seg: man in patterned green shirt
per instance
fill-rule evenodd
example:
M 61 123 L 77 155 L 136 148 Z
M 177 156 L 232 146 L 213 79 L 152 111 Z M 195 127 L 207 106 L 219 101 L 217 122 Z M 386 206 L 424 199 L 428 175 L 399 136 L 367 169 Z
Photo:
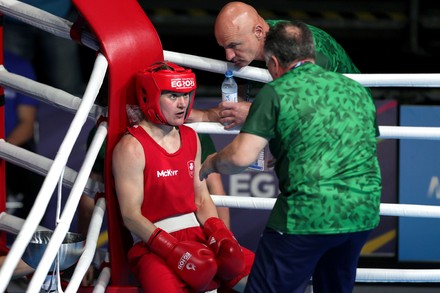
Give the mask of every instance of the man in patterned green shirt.
M 204 178 L 211 172 L 230 174 L 241 172 L 256 159 L 260 151 L 269 143 L 270 150 L 276 159 L 275 170 L 279 180 L 280 191 L 257 250 L 254 264 L 245 292 L 303 292 L 312 276 L 314 292 L 352 292 L 354 285 L 359 254 L 371 231 L 378 225 L 381 190 L 381 177 L 376 151 L 376 110 L 367 90 L 359 83 L 340 74 L 326 70 L 314 63 L 314 49 L 312 33 L 304 23 L 297 22 L 281 22 L 271 28 L 266 37 L 265 50 L 265 60 L 269 71 L 274 80 L 263 87 L 258 93 L 240 133 L 229 145 L 215 155 L 207 158 L 200 171 L 200 177 Z
M 256 9 L 249 5 L 242 2 L 230 2 L 221 9 L 216 19 L 215 26 L 215 36 L 219 45 L 224 48 L 227 60 L 232 62 L 239 67 L 243 67 L 248 65 L 255 60 L 264 61 L 264 56 L 263 52 L 264 48 L 265 36 L 271 26 L 272 26 L 281 20 L 264 20 L 258 13 Z M 360 72 L 342 46 L 330 35 L 326 32 L 314 26 L 308 25 L 313 35 L 316 54 L 315 59 L 315 63 L 330 71 L 345 73 L 360 73 Z M 222 102 L 217 110 L 219 113 L 217 117 L 211 113 L 207 113 L 204 117 L 213 117 L 226 126 L 225 129 L 229 129 L 242 124 L 246 118 L 251 103 L 247 101 L 243 101 L 238 103 Z M 193 117 L 195 122 L 198 116 L 201 122 L 203 110 L 194 110 Z M 248 95 L 251 87 L 255 87 L 256 83 L 247 83 Z M 244 94 L 242 90 L 240 94 L 243 98 Z

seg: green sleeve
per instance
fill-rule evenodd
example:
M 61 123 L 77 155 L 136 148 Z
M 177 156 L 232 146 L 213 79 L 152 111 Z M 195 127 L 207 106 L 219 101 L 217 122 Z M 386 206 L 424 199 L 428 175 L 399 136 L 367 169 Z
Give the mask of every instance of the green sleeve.
M 201 159 L 202 164 L 208 156 L 211 154 L 215 153 L 216 151 L 215 145 L 210 135 L 208 134 L 198 134 L 201 145 L 202 152 Z
M 258 93 L 250 108 L 249 113 L 245 122 L 240 131 L 260 136 L 269 140 L 275 136 L 275 128 L 279 111 L 279 99 L 277 94 L 274 89 L 270 84 L 266 84 Z

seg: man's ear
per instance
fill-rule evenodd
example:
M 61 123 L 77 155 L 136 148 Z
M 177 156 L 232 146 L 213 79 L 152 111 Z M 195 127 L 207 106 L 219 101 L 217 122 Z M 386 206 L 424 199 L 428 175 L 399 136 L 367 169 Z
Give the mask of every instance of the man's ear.
M 260 40 L 264 39 L 265 36 L 263 27 L 260 25 L 258 23 L 255 27 L 254 33 L 258 40 Z
M 277 78 L 279 75 L 280 70 L 281 70 L 279 61 L 278 60 L 273 54 L 270 58 L 270 59 L 273 64 L 273 70 L 276 75 Z

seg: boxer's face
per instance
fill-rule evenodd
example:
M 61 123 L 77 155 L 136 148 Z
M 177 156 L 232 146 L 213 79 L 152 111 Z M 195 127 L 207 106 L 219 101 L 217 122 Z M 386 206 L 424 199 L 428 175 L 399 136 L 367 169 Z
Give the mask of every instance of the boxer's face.
M 160 99 L 160 103 L 162 114 L 166 120 L 168 125 L 177 126 L 181 125 L 184 123 L 186 115 L 190 101 L 190 93 L 165 92 L 162 92 Z

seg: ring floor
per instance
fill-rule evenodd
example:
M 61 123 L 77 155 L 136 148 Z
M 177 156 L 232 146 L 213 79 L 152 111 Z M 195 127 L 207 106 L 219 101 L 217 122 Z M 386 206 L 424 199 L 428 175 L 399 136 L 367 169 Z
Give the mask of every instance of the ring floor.
M 440 284 L 406 284 L 402 283 L 396 284 L 370 284 L 357 283 L 352 293 L 413 293 L 429 293 L 440 292 Z M 7 289 L 7 293 L 20 293 L 25 292 L 29 283 L 29 280 L 23 278 L 11 281 Z M 244 286 L 239 286 L 235 288 L 238 292 L 244 292 Z M 305 293 L 313 293 L 312 287 L 309 287 Z M 47 291 L 41 290 L 40 293 L 46 292 Z

